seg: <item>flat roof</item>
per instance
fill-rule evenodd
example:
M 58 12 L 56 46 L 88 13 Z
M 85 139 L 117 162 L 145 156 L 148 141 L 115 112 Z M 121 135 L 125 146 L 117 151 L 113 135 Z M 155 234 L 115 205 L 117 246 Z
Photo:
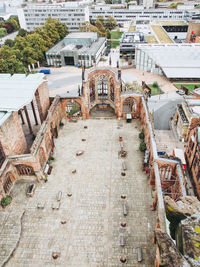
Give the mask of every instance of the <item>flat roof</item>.
M 76 38 L 88 38 L 86 39 L 91 38 L 95 38 L 97 37 L 97 33 L 95 32 L 72 32 L 74 33 L 69 33 L 65 38 L 65 39 Z
M 42 73 L 38 73 L 36 74 L 32 74 L 27 76 L 23 74 L 14 74 L 13 76 L 6 74 L 0 74 L 0 112 L 5 111 L 9 112 L 13 111 L 17 111 L 25 106 L 31 102 L 34 96 L 35 92 L 40 84 L 45 81 L 44 78 L 44 74 Z
M 200 44 L 165 44 L 161 45 L 157 44 L 153 45 L 138 45 L 138 49 L 140 49 L 146 53 L 150 58 L 152 58 L 155 63 L 160 66 L 165 74 L 169 78 L 200 78 Z
M 66 51 L 68 50 L 73 51 L 77 51 L 79 55 L 80 54 L 89 54 L 93 55 L 97 53 L 100 48 L 106 40 L 106 38 L 104 37 L 98 37 L 100 38 L 96 41 L 92 43 L 90 47 L 86 46 L 81 46 L 83 47 L 79 48 L 74 45 L 67 45 L 65 46 L 64 40 L 61 41 L 53 47 L 46 52 L 46 55 L 55 54 L 60 54 L 61 51 Z

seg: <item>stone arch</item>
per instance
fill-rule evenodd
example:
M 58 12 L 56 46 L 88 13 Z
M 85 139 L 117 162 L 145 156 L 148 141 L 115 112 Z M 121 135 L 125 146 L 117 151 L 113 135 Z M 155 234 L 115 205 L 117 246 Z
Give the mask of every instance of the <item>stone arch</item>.
M 136 113 L 137 107 L 137 100 L 136 102 L 135 98 L 131 97 L 126 98 L 123 102 L 123 113 L 129 113 L 133 114 L 131 113 Z
M 76 100 L 72 99 L 68 100 L 70 101 L 67 101 L 65 106 L 67 117 L 77 117 L 81 116 L 81 104 L 79 104 Z
M 14 175 L 10 172 L 7 172 L 5 176 L 5 179 L 3 185 L 3 189 L 5 193 L 8 193 L 10 190 L 12 186 L 15 179 Z
M 90 103 L 94 101 L 95 101 L 95 79 L 91 79 L 89 83 L 89 91 L 90 99 Z

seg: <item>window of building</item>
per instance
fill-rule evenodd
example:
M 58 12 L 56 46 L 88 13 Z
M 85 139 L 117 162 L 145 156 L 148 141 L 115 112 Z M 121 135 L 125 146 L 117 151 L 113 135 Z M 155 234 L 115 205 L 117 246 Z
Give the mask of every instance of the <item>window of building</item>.
M 123 104 L 123 112 L 126 113 L 135 113 L 136 111 L 136 103 L 134 99 L 135 98 L 129 97 L 126 99 L 125 100 Z
M 107 99 L 108 95 L 108 83 L 106 78 L 105 75 L 101 75 L 98 80 L 98 98 L 101 99 Z

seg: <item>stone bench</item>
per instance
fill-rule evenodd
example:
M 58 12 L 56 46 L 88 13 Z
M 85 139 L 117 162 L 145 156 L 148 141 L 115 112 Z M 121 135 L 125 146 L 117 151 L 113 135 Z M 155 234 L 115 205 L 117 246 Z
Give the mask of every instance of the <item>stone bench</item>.
M 123 171 L 126 171 L 127 169 L 126 163 L 124 162 L 122 162 L 122 167 Z
M 120 235 L 120 246 L 123 247 L 125 246 L 125 237 L 123 233 Z
M 127 208 L 126 204 L 123 204 L 123 215 L 126 216 L 127 216 L 128 212 L 127 213 Z
M 57 200 L 58 202 L 61 201 L 62 195 L 62 191 L 59 191 L 57 194 Z
M 143 260 L 142 253 L 142 248 L 137 248 L 137 258 L 138 262 L 141 262 Z

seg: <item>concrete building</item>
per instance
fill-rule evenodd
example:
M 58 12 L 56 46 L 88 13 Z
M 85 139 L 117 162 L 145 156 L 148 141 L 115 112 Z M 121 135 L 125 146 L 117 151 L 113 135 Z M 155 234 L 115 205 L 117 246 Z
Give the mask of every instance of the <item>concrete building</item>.
M 138 45 L 136 52 L 136 68 L 142 70 L 162 75 L 165 75 L 168 79 L 173 80 L 199 80 L 200 74 L 200 45 L 198 44 L 159 44 L 151 45 Z
M 72 33 L 68 35 L 61 41 L 49 50 L 46 53 L 47 65 L 59 66 L 72 65 L 90 67 L 98 63 L 101 57 L 104 53 L 106 48 L 106 38 L 102 37 L 98 37 L 97 33 L 87 32 L 81 32 L 77 33 Z
M 133 60 L 135 57 L 135 51 L 136 45 L 143 43 L 146 43 L 144 35 L 142 33 L 134 32 L 127 32 L 126 34 L 125 32 L 121 38 L 120 43 L 120 56 L 123 57 L 127 58 L 131 56 Z
M 133 6 L 128 9 L 124 8 L 112 8 L 106 5 L 98 5 L 90 8 L 90 19 L 95 20 L 96 20 L 98 16 L 103 16 L 104 20 L 105 19 L 110 16 L 114 17 L 117 21 L 118 24 L 126 24 L 128 20 L 129 21 L 136 20 L 188 20 L 190 17 L 190 11 L 183 10 L 169 9 L 145 9 L 141 6 Z M 199 12 L 195 10 L 194 12 Z
M 22 8 L 18 9 L 18 15 L 21 28 L 31 31 L 36 27 L 44 25 L 47 18 L 50 17 L 57 19 L 66 24 L 69 31 L 79 31 L 79 25 L 86 21 L 89 21 L 89 10 L 87 5 L 80 2 L 66 2 L 68 3 L 48 4 L 27 4 Z

